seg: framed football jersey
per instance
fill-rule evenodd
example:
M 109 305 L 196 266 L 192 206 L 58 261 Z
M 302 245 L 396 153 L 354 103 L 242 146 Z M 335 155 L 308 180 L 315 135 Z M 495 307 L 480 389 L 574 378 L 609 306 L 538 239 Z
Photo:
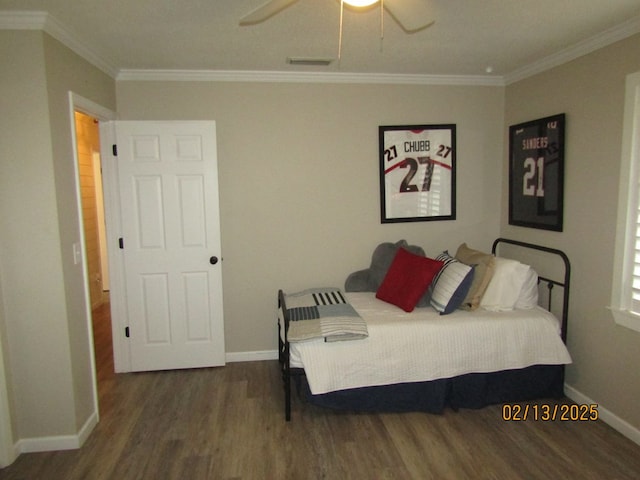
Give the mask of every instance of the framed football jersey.
M 509 127 L 509 223 L 513 225 L 557 231 L 562 231 L 563 225 L 564 148 L 565 114 L 559 114 L 515 125 Z
M 456 172 L 456 125 L 452 124 L 437 125 L 379 126 L 379 138 L 381 209 L 381 223 L 444 220 L 454 220 L 456 216 L 455 176 Z

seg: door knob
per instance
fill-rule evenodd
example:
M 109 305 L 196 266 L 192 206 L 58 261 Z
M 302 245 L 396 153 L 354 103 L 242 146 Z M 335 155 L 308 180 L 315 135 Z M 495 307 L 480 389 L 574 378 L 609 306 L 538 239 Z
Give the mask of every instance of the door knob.
M 211 256 L 210 259 L 210 264 L 214 265 L 218 263 L 218 257 L 215 256 Z

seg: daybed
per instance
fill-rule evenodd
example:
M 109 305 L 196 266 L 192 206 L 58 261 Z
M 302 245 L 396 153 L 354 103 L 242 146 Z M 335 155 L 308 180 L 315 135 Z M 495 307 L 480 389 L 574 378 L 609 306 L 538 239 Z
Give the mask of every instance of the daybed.
M 567 257 L 562 251 L 528 243 L 500 238 L 494 242 L 491 254 L 484 254 L 461 244 L 454 257 L 445 252 L 434 259 L 427 258 L 420 247 L 407 245 L 404 241 L 382 244 L 374 252 L 370 268 L 349 275 L 344 289 L 311 289 L 293 294 L 278 291 L 279 358 L 281 363 L 285 394 L 285 419 L 290 421 L 292 381 L 309 402 L 318 406 L 351 411 L 387 412 L 418 411 L 440 413 L 446 408 L 480 408 L 489 404 L 563 397 L 564 366 L 572 361 L 565 346 L 568 314 L 570 267 Z M 510 259 L 496 255 L 498 248 L 508 250 Z M 525 252 L 527 263 L 517 260 L 518 252 Z M 540 274 L 541 269 L 553 271 L 553 277 Z M 315 296 L 309 306 L 304 302 Z M 321 315 L 329 315 L 326 323 Z

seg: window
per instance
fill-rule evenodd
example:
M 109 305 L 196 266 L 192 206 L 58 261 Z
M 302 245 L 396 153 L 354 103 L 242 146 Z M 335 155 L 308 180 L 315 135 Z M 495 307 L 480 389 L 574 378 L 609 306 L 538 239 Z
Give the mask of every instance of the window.
M 616 323 L 640 332 L 640 72 L 627 75 L 623 131 L 623 138 L 617 222 L 611 309 Z

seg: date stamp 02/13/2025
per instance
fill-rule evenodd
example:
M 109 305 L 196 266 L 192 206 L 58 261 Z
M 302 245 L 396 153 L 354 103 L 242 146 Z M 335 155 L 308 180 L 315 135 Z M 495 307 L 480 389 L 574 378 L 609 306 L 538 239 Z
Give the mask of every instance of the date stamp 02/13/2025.
M 502 421 L 525 421 L 529 420 L 538 421 L 594 421 L 598 420 L 598 404 L 550 404 L 543 403 L 539 404 L 504 404 L 502 407 Z

